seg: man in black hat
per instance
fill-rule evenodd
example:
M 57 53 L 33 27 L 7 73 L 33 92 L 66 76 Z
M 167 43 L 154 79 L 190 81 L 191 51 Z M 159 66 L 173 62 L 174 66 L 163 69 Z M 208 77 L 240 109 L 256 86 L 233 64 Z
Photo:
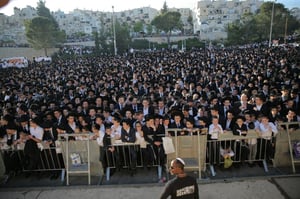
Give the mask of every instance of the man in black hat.
M 296 89 L 292 89 L 290 94 L 290 98 L 294 101 L 294 109 L 296 110 L 296 114 L 299 115 L 300 115 L 300 97 L 299 90 L 295 88 Z
M 135 129 L 131 126 L 131 121 L 128 119 L 123 119 L 121 123 L 122 123 L 121 135 L 121 139 L 123 143 L 135 143 L 136 139 L 136 133 Z M 129 164 L 130 170 L 131 175 L 134 175 L 136 171 L 137 153 L 136 155 L 135 147 L 132 145 L 121 148 L 123 152 L 122 154 L 126 157 L 122 157 L 125 158 L 130 161 L 125 161 L 129 163 Z
M 170 123 L 169 128 L 172 128 L 181 129 L 185 128 L 183 121 L 183 113 L 179 111 L 175 111 L 171 114 L 173 114 L 173 122 L 171 122 L 171 125 Z M 169 131 L 169 133 L 171 136 L 175 136 L 175 132 L 171 131 Z M 178 136 L 179 134 L 178 130 L 177 132 L 176 132 Z
M 29 129 L 29 117 L 26 115 L 22 115 L 21 117 L 17 119 L 17 121 L 19 124 L 19 132 L 22 132 L 29 135 L 30 134 Z
M 161 137 L 157 135 L 160 133 L 157 131 L 157 127 L 155 125 L 154 116 L 152 115 L 147 115 L 145 118 L 145 125 L 143 125 L 142 130 L 144 133 L 144 137 L 145 141 L 149 143 L 149 145 L 147 145 L 147 149 L 151 155 L 151 159 L 153 160 L 153 164 L 158 165 L 161 167 L 163 167 L 165 163 L 165 155 L 163 146 L 161 141 Z
M 38 124 L 38 118 L 32 118 L 34 119 L 30 119 L 30 126 L 29 130 L 30 134 L 27 136 L 27 140 L 25 144 L 24 151 L 24 153 L 28 160 L 28 164 L 27 169 L 32 171 L 35 170 L 40 162 L 39 156 L 40 154 L 40 150 L 38 147 L 38 143 L 42 142 L 44 131 L 42 127 Z
M 14 150 L 5 150 L 4 148 L 3 153 L 3 159 L 5 167 L 5 179 L 6 183 L 9 179 L 9 178 L 13 176 L 18 172 L 22 170 L 21 162 L 19 158 L 18 153 Z M 8 149 L 10 149 L 10 146 L 15 145 L 17 141 L 19 138 L 19 134 L 17 131 L 17 125 L 14 123 L 11 122 L 6 125 L 6 129 L 7 145 Z

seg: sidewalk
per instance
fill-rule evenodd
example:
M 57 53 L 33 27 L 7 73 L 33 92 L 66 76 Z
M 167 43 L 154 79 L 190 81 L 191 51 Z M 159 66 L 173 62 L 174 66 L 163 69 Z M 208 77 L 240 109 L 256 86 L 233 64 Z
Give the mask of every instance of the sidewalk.
M 34 198 L 39 199 L 47 199 L 51 198 L 62 199 L 80 199 L 84 198 L 93 199 L 120 199 L 133 199 L 137 198 L 150 199 L 155 199 L 159 197 L 164 187 L 164 184 L 143 184 L 139 185 L 113 185 L 72 186 L 37 188 L 32 187 L 28 188 L 12 188 L 0 189 L 0 199 L 14 199 L 19 198 L 30 199 Z M 200 199 L 230 199 L 234 198 L 243 199 L 284 199 L 288 198 L 293 199 L 300 199 L 300 177 L 277 177 L 279 178 L 245 180 L 241 181 L 223 182 L 203 183 L 199 183 Z

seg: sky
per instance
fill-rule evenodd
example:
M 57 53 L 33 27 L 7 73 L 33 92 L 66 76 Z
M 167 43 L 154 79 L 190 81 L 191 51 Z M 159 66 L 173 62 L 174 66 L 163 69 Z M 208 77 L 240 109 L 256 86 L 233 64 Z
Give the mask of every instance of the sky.
M 149 6 L 156 9 L 161 9 L 163 5 L 165 0 L 46 0 L 46 5 L 51 11 L 55 11 L 59 10 L 64 11 L 66 14 L 75 9 L 81 9 L 99 11 L 108 11 L 108 12 L 112 11 L 112 6 L 114 6 L 114 11 L 117 12 L 136 8 L 145 7 Z M 37 7 L 37 2 L 40 0 L 10 0 L 8 4 L 0 9 L 0 13 L 4 13 L 6 15 L 11 16 L 13 13 L 13 7 L 21 8 L 25 8 L 28 4 L 29 5 L 35 8 Z M 166 0 L 168 8 L 189 8 L 193 9 L 196 4 L 197 0 Z M 300 0 L 277 0 L 278 3 L 282 3 L 286 7 L 290 9 L 294 7 L 300 7 Z

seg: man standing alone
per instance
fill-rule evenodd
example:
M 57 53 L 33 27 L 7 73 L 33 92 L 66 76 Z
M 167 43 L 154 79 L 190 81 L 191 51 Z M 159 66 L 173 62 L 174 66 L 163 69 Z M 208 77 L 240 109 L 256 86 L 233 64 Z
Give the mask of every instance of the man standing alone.
M 195 178 L 192 177 L 187 175 L 184 170 L 185 163 L 181 158 L 177 158 L 171 161 L 170 172 L 172 175 L 176 175 L 176 177 L 168 182 L 166 185 L 164 190 L 160 198 L 165 199 L 169 197 L 167 196 L 171 196 L 171 199 L 181 198 L 184 199 L 198 199 L 199 197 L 198 185 Z

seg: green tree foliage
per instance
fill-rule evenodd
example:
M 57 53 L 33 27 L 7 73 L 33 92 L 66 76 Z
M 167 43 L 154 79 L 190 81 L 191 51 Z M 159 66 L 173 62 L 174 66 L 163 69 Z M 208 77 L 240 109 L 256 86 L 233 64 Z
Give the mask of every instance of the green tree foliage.
M 35 49 L 44 49 L 45 54 L 47 57 L 47 49 L 50 48 L 54 47 L 59 44 L 63 42 L 65 39 L 66 35 L 64 31 L 60 31 L 58 24 L 54 18 L 51 14 L 49 9 L 45 7 L 45 2 L 39 0 L 37 10 L 38 16 L 30 20 L 25 21 L 25 30 L 27 39 L 30 45 Z
M 149 41 L 145 39 L 138 39 L 133 41 L 132 41 L 130 45 L 131 48 L 136 49 L 148 49 L 149 47 Z
M 164 14 L 168 12 L 168 7 L 166 1 L 165 1 L 163 5 L 163 8 L 161 10 L 161 14 Z
M 266 41 L 269 39 L 272 10 L 273 2 L 267 2 L 262 4 L 262 5 L 256 14 L 247 14 L 243 15 L 241 19 L 234 22 L 228 25 L 227 29 L 228 35 L 228 44 L 243 44 L 247 43 L 256 42 Z M 274 14 L 272 32 L 272 38 L 275 39 L 283 38 L 285 34 L 289 35 L 294 33 L 294 31 L 298 29 L 300 25 L 296 18 L 292 16 L 287 8 L 283 5 L 279 3 L 274 3 Z M 284 30 L 287 23 L 287 31 Z
M 189 15 L 188 19 L 187 20 L 187 21 L 191 28 L 192 26 L 193 28 L 193 19 L 192 15 Z M 191 31 L 187 32 L 190 34 L 193 32 Z M 191 29 L 193 29 L 192 27 Z
M 135 33 L 139 33 L 143 31 L 143 23 L 140 21 L 139 21 L 135 23 L 133 27 L 133 30 Z
M 128 25 L 126 23 L 120 24 L 117 20 L 115 24 L 116 36 L 116 44 L 118 51 L 118 52 L 122 53 L 127 51 L 128 48 L 131 40 L 130 41 L 129 29 Z
M 147 33 L 148 35 L 152 35 L 153 29 L 152 25 L 150 24 L 149 23 L 146 27 Z
M 113 47 L 110 46 L 108 40 L 108 38 L 112 38 L 112 28 L 106 28 L 105 25 L 106 24 L 104 18 L 104 16 L 103 13 L 100 17 L 100 22 L 99 38 L 100 52 L 103 53 L 112 53 L 113 51 Z
M 156 29 L 160 30 L 165 32 L 167 37 L 168 45 L 170 48 L 170 41 L 171 31 L 174 30 L 181 30 L 183 26 L 181 19 L 181 14 L 178 12 L 165 12 L 167 13 L 163 13 L 157 16 L 152 20 L 151 24 L 156 27 Z
M 57 22 L 54 18 L 52 14 L 51 14 L 49 9 L 46 7 L 45 2 L 45 1 L 40 0 L 37 4 L 37 15 L 43 17 L 45 17 L 51 19 L 57 28 L 59 27 Z
M 258 40 L 258 38 L 257 34 L 259 31 L 255 25 L 254 15 L 250 13 L 248 13 L 244 15 L 243 16 L 241 19 L 229 24 L 228 23 L 227 29 L 228 37 L 227 39 L 229 44 L 236 45 L 244 44 L 250 42 L 254 42 Z

